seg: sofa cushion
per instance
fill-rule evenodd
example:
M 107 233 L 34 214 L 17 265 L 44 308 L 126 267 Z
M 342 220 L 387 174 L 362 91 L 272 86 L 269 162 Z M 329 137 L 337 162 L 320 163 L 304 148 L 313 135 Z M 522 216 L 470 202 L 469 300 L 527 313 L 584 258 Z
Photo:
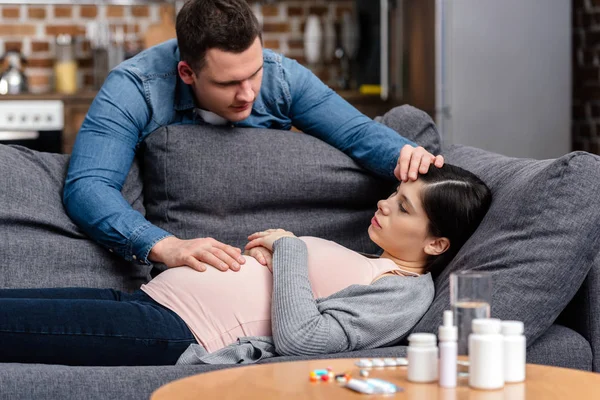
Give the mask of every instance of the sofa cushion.
M 367 230 L 378 200 L 389 195 L 397 182 L 377 178 L 362 168 L 348 156 L 324 142 L 303 133 L 267 129 L 235 128 L 206 125 L 180 125 L 161 128 L 154 132 L 145 140 L 143 151 L 146 219 L 181 238 L 210 237 L 241 248 L 247 243 L 247 235 L 258 230 L 280 226 L 297 234 L 323 237 L 359 251 L 372 253 L 380 250 L 369 239 Z M 402 106 L 392 110 L 384 116 L 392 128 L 421 142 L 433 151 L 440 148 L 439 136 L 428 114 L 409 106 Z
M 0 145 L 0 288 L 58 287 L 62 286 L 107 287 L 126 290 L 137 289 L 147 278 L 147 268 L 125 261 L 110 253 L 90 239 L 73 223 L 64 210 L 62 200 L 62 192 L 69 159 L 69 155 L 34 151 L 20 146 Z M 137 210 L 144 213 L 141 180 L 138 167 L 134 164 L 122 191 L 128 202 Z
M 441 137 L 431 117 L 425 112 L 409 105 L 403 105 L 391 109 L 382 116 L 378 116 L 374 120 L 393 129 L 404 137 L 423 147 L 432 154 L 436 155 L 440 153 L 442 146 Z
M 549 328 L 579 289 L 600 249 L 600 196 L 596 193 L 600 183 L 600 157 L 584 152 L 574 152 L 553 160 L 514 159 L 471 147 L 456 145 L 443 151 L 447 162 L 460 166 L 475 173 L 490 187 L 493 197 L 491 207 L 478 229 L 436 281 L 436 297 L 430 309 L 416 326 L 413 331 L 436 332 L 442 321 L 442 311 L 449 308 L 449 275 L 452 271 L 470 269 L 492 273 L 493 285 L 491 313 L 494 318 L 522 320 L 525 324 L 525 334 L 530 345 Z
M 535 343 L 527 349 L 527 363 L 547 365 L 566 368 L 578 369 L 588 371 L 592 370 L 593 353 L 590 344 L 585 338 L 575 331 L 566 327 L 554 323 Z
M 320 236 L 366 252 L 375 252 L 377 247 L 365 235 L 377 201 L 391 193 L 393 182 L 375 178 L 340 151 L 313 137 L 297 132 L 262 129 L 180 125 L 162 128 L 152 133 L 145 141 L 144 162 L 144 192 L 147 220 L 181 238 L 210 237 L 238 247 L 244 247 L 248 235 L 258 230 L 281 227 L 300 235 Z
M 19 364 L 2 364 L 0 371 L 0 387 L 2 387 L 2 398 L 14 400 L 45 399 L 82 399 L 90 400 L 101 399 L 148 399 L 155 390 L 166 383 L 192 375 L 228 368 L 254 368 L 241 365 L 189 365 L 126 367 L 77 367 L 57 365 Z M 528 362 L 582 369 L 589 369 L 591 352 L 584 339 L 572 330 L 554 324 L 528 352 Z M 406 347 L 402 346 L 316 356 L 302 356 L 276 357 L 263 360 L 260 364 L 267 363 L 313 359 L 402 357 L 406 355 Z M 328 365 L 324 360 L 323 365 Z
M 596 258 L 582 286 L 572 301 L 561 314 L 557 322 L 578 332 L 591 344 L 593 351 L 597 355 L 594 359 L 592 364 L 594 372 L 600 372 L 600 340 L 600 252 Z

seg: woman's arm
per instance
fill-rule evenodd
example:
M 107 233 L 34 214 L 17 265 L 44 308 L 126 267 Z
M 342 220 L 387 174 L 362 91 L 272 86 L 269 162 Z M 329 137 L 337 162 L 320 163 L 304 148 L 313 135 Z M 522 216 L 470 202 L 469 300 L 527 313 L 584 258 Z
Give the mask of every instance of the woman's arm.
M 308 275 L 308 266 L 307 249 L 305 243 L 296 237 L 282 237 L 273 243 L 273 276 L 272 315 L 272 333 L 277 353 L 283 355 L 310 355 L 339 352 L 348 348 L 348 340 L 346 332 L 342 326 L 333 316 L 326 313 L 321 315 L 314 298 Z
M 273 250 L 272 334 L 277 353 L 283 355 L 313 355 L 380 347 L 393 344 L 406 336 L 428 309 L 434 297 L 434 287 L 430 274 L 412 278 L 395 276 L 385 277 L 370 285 L 352 285 L 326 298 L 314 299 L 308 272 L 308 257 L 306 245 L 303 241 L 282 230 L 273 230 L 253 234 L 249 246 L 261 245 Z

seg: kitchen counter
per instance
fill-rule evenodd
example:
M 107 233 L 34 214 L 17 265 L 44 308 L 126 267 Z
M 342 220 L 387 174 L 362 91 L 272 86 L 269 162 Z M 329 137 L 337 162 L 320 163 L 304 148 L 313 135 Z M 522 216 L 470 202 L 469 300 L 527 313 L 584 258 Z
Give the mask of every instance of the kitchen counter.
M 379 94 L 363 94 L 356 90 L 338 90 L 337 93 L 361 112 L 371 118 L 385 114 L 389 110 L 394 107 L 404 103 L 401 99 L 394 99 L 382 100 Z
M 58 100 L 83 100 L 92 101 L 98 91 L 89 90 L 87 91 L 80 91 L 73 94 L 62 94 L 53 92 L 47 93 L 27 93 L 15 95 L 0 95 L 0 100 Z M 379 95 L 373 94 L 362 94 L 356 90 L 335 90 L 339 95 L 351 103 L 369 103 L 373 102 L 380 103 L 390 103 L 393 101 L 389 100 L 385 101 L 381 99 Z
M 27 93 L 12 95 L 11 94 L 5 95 L 0 95 L 0 101 L 3 100 L 61 100 L 71 102 L 81 101 L 85 101 L 91 103 L 97 93 L 96 91 L 79 91 L 74 94 L 46 93 Z
M 97 93 L 96 91 L 80 91 L 73 94 L 47 93 L 26 93 L 15 95 L 0 95 L 0 101 L 23 100 L 37 100 L 41 101 L 48 100 L 62 100 L 64 107 L 64 127 L 62 131 L 62 153 L 70 153 L 74 144 L 76 136 L 91 104 Z

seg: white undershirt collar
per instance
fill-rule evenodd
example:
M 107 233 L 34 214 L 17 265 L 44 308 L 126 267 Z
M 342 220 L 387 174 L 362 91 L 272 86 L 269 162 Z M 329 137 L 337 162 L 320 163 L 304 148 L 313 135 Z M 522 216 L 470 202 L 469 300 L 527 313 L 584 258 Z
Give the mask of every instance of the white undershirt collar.
M 195 113 L 207 123 L 213 125 L 225 125 L 229 123 L 229 121 L 213 112 L 206 110 L 198 108 L 195 108 Z

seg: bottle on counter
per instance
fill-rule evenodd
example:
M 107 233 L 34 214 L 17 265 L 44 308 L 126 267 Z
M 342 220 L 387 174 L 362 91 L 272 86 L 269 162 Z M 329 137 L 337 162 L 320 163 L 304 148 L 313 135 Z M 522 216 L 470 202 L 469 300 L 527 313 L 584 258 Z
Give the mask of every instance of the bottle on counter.
M 501 328 L 504 340 L 504 379 L 506 383 L 522 382 L 525 380 L 526 360 L 526 340 L 523 334 L 524 330 L 524 324 L 520 321 L 502 321 Z
M 439 361 L 439 386 L 447 388 L 454 388 L 457 384 L 457 342 L 458 334 L 457 327 L 453 325 L 453 312 L 450 310 L 445 310 L 443 316 L 443 324 L 439 328 L 439 332 L 438 336 L 439 340 L 439 352 L 440 356 Z
M 5 55 L 5 60 L 8 65 L 8 69 L 0 75 L 0 95 L 24 93 L 28 91 L 28 81 L 22 67 L 24 59 L 20 52 L 12 51 L 8 51 Z
M 56 41 L 54 71 L 55 88 L 56 92 L 64 94 L 74 94 L 77 90 L 77 70 L 78 68 L 75 56 L 74 41 L 70 35 L 62 34 L 57 36 Z
M 478 389 L 501 389 L 504 385 L 504 339 L 501 333 L 501 323 L 500 319 L 486 318 L 484 319 L 474 319 L 472 322 L 472 332 L 469 336 L 468 353 L 469 351 L 469 386 Z
M 412 382 L 424 383 L 435 382 L 438 378 L 438 348 L 436 345 L 436 335 L 429 333 L 413 333 L 408 337 L 409 345 L 407 351 L 408 367 L 407 379 Z

